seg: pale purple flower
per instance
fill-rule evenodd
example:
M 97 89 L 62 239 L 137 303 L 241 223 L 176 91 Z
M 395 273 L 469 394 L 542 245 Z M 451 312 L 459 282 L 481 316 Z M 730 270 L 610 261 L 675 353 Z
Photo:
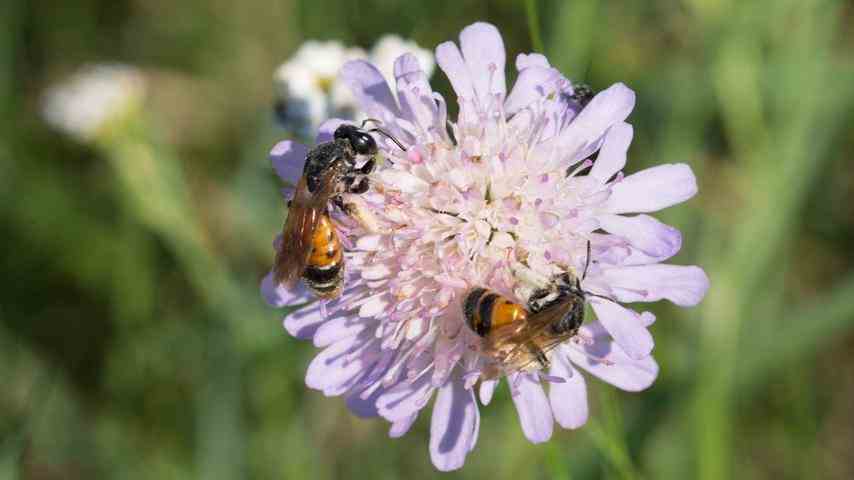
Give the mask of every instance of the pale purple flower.
M 390 436 L 402 436 L 433 397 L 429 452 L 438 470 L 459 469 L 476 443 L 480 419 L 478 403 L 488 404 L 498 381 L 480 378 L 488 361 L 480 351 L 480 338 L 465 325 L 460 301 L 471 287 L 486 286 L 524 305 L 533 290 L 566 269 L 581 277 L 590 241 L 593 260 L 583 284 L 584 289 L 610 299 L 587 296 L 594 312 L 576 336 L 552 351 L 550 372 L 508 372 L 506 377 L 525 437 L 534 443 L 549 440 L 555 420 L 563 428 L 579 428 L 588 418 L 586 384 L 579 368 L 626 391 L 640 391 L 652 385 L 659 368 L 651 355 L 653 314 L 625 308 L 621 303 L 668 300 L 683 307 L 698 304 L 708 288 L 708 278 L 699 267 L 661 264 L 681 249 L 681 233 L 646 214 L 685 201 L 697 192 L 694 174 L 685 164 L 662 165 L 624 176 L 622 172 L 633 132 L 626 120 L 634 105 L 634 93 L 623 84 L 612 85 L 583 106 L 573 98 L 573 85 L 538 54 L 517 56 L 518 80 L 508 93 L 505 81 L 505 51 L 500 34 L 493 25 L 478 22 L 462 30 L 459 47 L 450 41 L 437 46 L 435 59 L 452 84 L 460 108 L 456 122 L 449 122 L 445 100 L 432 90 L 414 55 L 399 56 L 394 67 L 396 92 L 392 92 L 378 68 L 362 60 L 345 64 L 340 74 L 368 116 L 383 121 L 382 126 L 409 148 L 405 152 L 380 136 L 382 154 L 390 159 L 372 175 L 370 192 L 346 199 L 358 205 L 357 217 L 335 217 L 347 248 L 348 283 L 341 298 L 325 304 L 316 303 L 284 318 L 285 329 L 298 338 L 310 339 L 323 350 L 310 364 L 305 383 L 329 396 L 342 395 L 356 415 L 383 417 L 391 423 Z M 284 141 L 273 148 L 272 160 L 279 177 L 292 186 L 300 176 L 307 147 Z M 293 292 L 274 287 L 269 275 L 261 288 L 273 306 L 295 304 L 312 298 L 302 287 Z M 323 125 L 318 141 L 326 140 L 340 120 Z

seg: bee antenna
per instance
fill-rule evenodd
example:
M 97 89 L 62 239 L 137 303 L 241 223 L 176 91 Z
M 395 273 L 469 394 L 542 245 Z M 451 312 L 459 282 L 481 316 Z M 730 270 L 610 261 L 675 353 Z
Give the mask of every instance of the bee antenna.
M 585 267 L 583 271 L 582 280 L 586 278 L 587 272 L 590 264 L 591 258 L 591 243 L 588 239 L 587 243 L 587 247 L 586 245 L 587 252 L 585 264 Z
M 407 148 L 399 141 L 389 133 L 379 128 L 373 128 L 367 132 L 377 132 L 391 140 L 403 151 L 407 151 Z
M 372 118 L 367 118 L 360 124 L 360 129 L 364 129 L 365 125 L 369 123 L 373 123 L 377 125 L 382 125 L 382 121 Z
M 583 292 L 585 296 L 590 296 L 607 300 L 616 303 L 616 300 L 610 297 L 598 294 L 593 293 L 585 290 L 581 291 Z

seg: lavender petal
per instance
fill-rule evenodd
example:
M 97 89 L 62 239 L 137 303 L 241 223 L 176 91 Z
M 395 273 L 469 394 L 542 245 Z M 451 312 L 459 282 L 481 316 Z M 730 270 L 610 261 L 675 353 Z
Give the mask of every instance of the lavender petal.
M 466 456 L 476 441 L 476 427 L 479 420 L 479 411 L 472 391 L 464 388 L 462 381 L 452 379 L 440 388 L 435 402 L 431 421 L 430 448 L 431 459 L 435 467 L 441 471 L 449 471 L 461 468 L 465 461 Z
M 565 379 L 565 383 L 551 383 L 549 393 L 549 401 L 556 421 L 561 427 L 569 429 L 577 429 L 586 423 L 588 416 L 587 391 L 585 381 L 581 373 L 574 369 L 564 353 L 564 348 L 557 350 L 553 358 L 550 374 Z
M 611 196 L 604 206 L 604 210 L 611 213 L 654 212 L 678 203 L 684 202 L 695 195 L 697 191 L 696 178 L 688 165 L 682 164 L 666 164 L 649 168 L 628 176 L 621 181 L 613 185 L 611 189 Z
M 598 319 L 615 340 L 628 354 L 631 358 L 640 359 L 649 355 L 654 347 L 653 337 L 639 319 L 640 315 L 613 302 L 599 298 L 593 298 L 590 302 Z
M 547 441 L 551 437 L 553 430 L 553 422 L 552 411 L 548 400 L 538 379 L 529 374 L 519 374 L 523 377 L 519 379 L 515 393 L 512 397 L 517 410 L 522 428 L 525 435 L 531 443 L 539 443 Z M 516 381 L 511 378 L 509 382 Z

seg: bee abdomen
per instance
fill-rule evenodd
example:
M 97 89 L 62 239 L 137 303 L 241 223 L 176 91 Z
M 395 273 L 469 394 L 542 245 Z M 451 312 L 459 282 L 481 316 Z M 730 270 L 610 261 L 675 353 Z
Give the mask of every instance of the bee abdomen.
M 476 324 L 476 314 L 480 298 L 486 291 L 486 289 L 480 288 L 474 288 L 467 294 L 464 301 L 463 312 L 467 323 L 473 331 L 477 332 Z
M 341 287 L 343 280 L 343 262 L 326 268 L 310 266 L 306 268 L 303 274 L 303 278 L 307 286 L 320 296 L 328 296 L 332 293 L 337 291 Z
M 331 282 L 339 277 L 343 264 L 340 263 L 326 267 L 308 266 L 305 270 L 303 276 L 308 282 L 318 285 L 325 284 Z
M 528 314 L 523 307 L 498 294 L 482 288 L 475 288 L 468 293 L 464 301 L 464 314 L 468 327 L 480 336 L 486 336 L 495 328 L 526 319 Z
M 343 254 L 341 244 L 330 218 L 325 215 L 320 221 L 312 236 L 312 250 L 302 275 L 307 286 L 320 296 L 329 298 L 337 295 L 343 283 Z
M 330 267 L 342 262 L 342 251 L 340 241 L 334 229 L 334 226 L 328 216 L 324 216 L 320 221 L 313 234 L 312 239 L 312 250 L 307 263 L 308 267 Z

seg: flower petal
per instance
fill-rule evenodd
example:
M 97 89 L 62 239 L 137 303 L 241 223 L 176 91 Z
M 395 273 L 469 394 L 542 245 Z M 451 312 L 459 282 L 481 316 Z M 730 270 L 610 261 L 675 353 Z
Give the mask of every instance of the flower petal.
M 476 440 L 475 428 L 479 420 L 479 411 L 472 391 L 464 388 L 462 380 L 451 379 L 440 388 L 433 409 L 431 422 L 430 449 L 431 459 L 435 467 L 441 471 L 448 471 L 461 468 L 465 462 L 465 458 Z
M 550 65 L 547 59 L 544 55 L 536 53 L 531 53 L 529 54 L 519 54 L 517 55 L 515 64 L 518 71 L 521 71 L 527 68 L 534 67 L 549 67 Z
M 393 438 L 397 438 L 401 437 L 408 432 L 414 422 L 417 418 L 418 414 L 414 414 L 410 416 L 400 420 L 393 422 L 390 428 L 389 433 L 389 437 Z
M 417 60 L 413 54 L 407 53 L 396 60 L 394 68 L 398 95 L 402 114 L 404 118 L 419 126 L 425 133 L 433 126 L 441 128 L 441 125 L 437 125 L 439 112 L 438 107 L 432 97 L 433 93 L 428 81 L 428 76 L 420 67 Z
M 378 349 L 377 342 L 372 342 L 370 338 L 358 337 L 349 337 L 326 348 L 311 361 L 307 370 L 305 381 L 308 387 L 322 391 L 328 396 L 339 395 L 345 392 L 359 377 L 365 373 L 370 366 L 365 354 L 369 354 Z
M 302 308 L 285 316 L 283 323 L 284 327 L 289 334 L 299 339 L 311 339 L 321 324 L 327 321 L 317 304 L 312 305 Z
M 597 377 L 625 391 L 640 391 L 649 387 L 657 377 L 659 367 L 651 355 L 639 360 L 631 359 L 617 344 L 606 337 L 600 337 L 595 340 L 593 345 L 584 347 L 586 354 L 574 348 L 568 348 L 569 356 L 572 362 Z M 593 359 L 598 357 L 601 361 Z
M 382 386 L 374 391 L 366 399 L 360 389 L 349 394 L 346 399 L 346 403 L 349 410 L 355 415 L 361 418 L 372 418 L 378 416 L 376 402 L 378 398 L 384 391 Z
M 299 143 L 287 140 L 277 143 L 271 150 L 269 156 L 273 167 L 276 173 L 282 181 L 291 186 L 296 186 L 303 173 L 303 168 L 308 150 L 306 146 Z
M 315 142 L 318 144 L 327 142 L 333 140 L 335 130 L 341 125 L 347 123 L 351 123 L 349 121 L 337 118 L 332 118 L 327 120 L 326 120 L 319 126 Z
M 507 115 L 514 115 L 520 110 L 537 101 L 557 91 L 558 87 L 557 83 L 562 77 L 558 71 L 552 68 L 544 67 L 530 67 L 521 71 L 512 89 L 505 102 L 505 111 Z
M 378 173 L 383 182 L 390 185 L 404 193 L 416 193 L 426 191 L 430 185 L 422 179 L 415 175 L 409 173 L 403 170 L 385 169 Z
M 493 25 L 481 21 L 465 27 L 460 34 L 460 45 L 469 73 L 473 80 L 473 85 L 478 97 L 482 99 L 491 94 L 506 95 L 505 69 L 506 55 L 503 40 L 497 28 Z
M 696 178 L 688 165 L 684 164 L 665 164 L 646 169 L 626 177 L 611 187 L 611 195 L 604 206 L 604 210 L 611 213 L 652 212 L 680 203 L 694 196 L 697 192 Z
M 512 397 L 517 410 L 521 425 L 526 438 L 533 443 L 539 443 L 547 441 L 552 435 L 554 422 L 549 402 L 538 379 L 529 374 L 519 374 L 523 376 L 518 380 L 518 384 Z M 516 382 L 512 378 L 509 382 Z
M 589 175 L 597 179 L 604 184 L 615 174 L 625 168 L 627 152 L 633 137 L 633 128 L 629 123 L 621 122 L 610 127 L 605 137 L 601 148 Z
M 617 299 L 622 302 L 650 302 L 666 299 L 677 305 L 685 307 L 697 305 L 704 297 L 710 285 L 708 277 L 701 268 L 694 266 L 682 266 L 658 264 L 654 265 L 631 266 L 603 269 L 601 273 L 601 281 L 609 286 Z
M 341 81 L 348 86 L 364 111 L 371 117 L 381 120 L 388 126 L 396 125 L 395 119 L 401 115 L 395 99 L 383 75 L 375 66 L 364 60 L 353 60 L 348 62 L 342 67 L 340 75 Z
M 268 304 L 273 307 L 278 308 L 294 304 L 306 302 L 314 298 L 311 292 L 306 288 L 302 282 L 297 283 L 294 288 L 289 289 L 280 284 L 276 284 L 273 279 L 274 273 L 271 271 L 263 278 L 260 289 L 263 297 Z
M 412 383 L 405 380 L 383 392 L 377 399 L 377 409 L 380 416 L 392 422 L 397 421 L 415 414 L 425 406 L 433 392 L 433 388 L 431 384 L 429 375 L 424 375 Z
M 453 42 L 449 41 L 437 46 L 435 53 L 436 61 L 449 80 L 457 96 L 468 99 L 473 99 L 475 94 L 474 88 L 470 74 L 467 66 L 458 47 Z
M 639 215 L 630 217 L 613 215 L 602 215 L 598 217 L 601 228 L 628 241 L 631 245 L 648 255 L 657 258 L 670 258 L 680 250 L 682 242 L 682 238 L 679 230 L 667 225 L 648 215 Z
M 616 303 L 599 298 L 592 298 L 590 302 L 599 320 L 614 339 L 626 352 L 631 358 L 638 359 L 644 358 L 650 354 L 654 346 L 653 338 L 647 329 L 641 322 L 639 314 L 623 307 Z
M 573 429 L 579 428 L 586 423 L 588 416 L 587 392 L 585 380 L 581 374 L 573 368 L 569 361 L 562 355 L 554 355 L 550 375 L 566 379 L 565 383 L 551 383 L 549 393 L 549 400 L 554 417 L 558 424 L 564 428 Z
M 613 125 L 624 121 L 635 106 L 635 93 L 622 83 L 617 83 L 596 95 L 584 109 L 557 135 L 553 149 L 561 154 L 554 159 L 564 166 L 572 165 L 593 152 L 608 129 Z
M 313 342 L 316 347 L 323 348 L 339 341 L 345 338 L 357 335 L 369 327 L 374 327 L 373 323 L 360 318 L 355 318 L 349 315 L 342 315 L 322 323 L 317 329 L 313 337 Z
M 494 379 L 492 380 L 482 380 L 480 386 L 479 395 L 482 405 L 489 405 L 495 389 L 498 383 L 498 379 Z

